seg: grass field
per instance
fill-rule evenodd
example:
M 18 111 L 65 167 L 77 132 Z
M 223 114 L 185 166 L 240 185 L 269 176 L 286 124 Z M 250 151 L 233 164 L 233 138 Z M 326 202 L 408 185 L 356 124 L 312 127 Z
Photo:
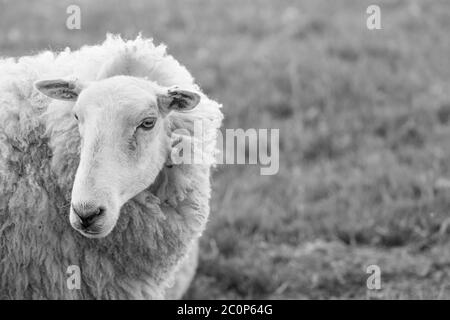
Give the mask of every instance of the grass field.
M 450 107 L 450 2 L 445 0 L 401 1 L 236 0 L 142 1 L 0 1 L 0 54 L 18 56 L 49 48 L 56 50 L 101 42 L 107 32 L 120 33 L 125 37 L 134 38 L 138 32 L 168 45 L 169 52 L 187 66 L 207 94 L 224 104 L 225 128 L 280 128 L 280 172 L 274 176 L 260 176 L 258 167 L 223 165 L 214 172 L 211 220 L 202 242 L 202 255 L 198 275 L 186 298 L 259 298 L 266 299 L 393 298 L 397 299 L 450 298 L 450 180 Z M 369 31 L 366 27 L 366 7 L 376 2 L 381 8 L 382 30 Z M 67 4 L 78 4 L 81 8 L 81 30 L 68 30 L 65 26 Z M 368 292 L 366 266 L 376 263 L 381 269 L 381 290 Z

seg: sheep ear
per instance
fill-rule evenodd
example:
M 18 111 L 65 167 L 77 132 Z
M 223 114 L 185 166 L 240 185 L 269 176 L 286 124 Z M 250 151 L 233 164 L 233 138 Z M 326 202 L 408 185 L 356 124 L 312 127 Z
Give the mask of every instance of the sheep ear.
M 54 99 L 70 101 L 76 101 L 80 92 L 81 92 L 84 86 L 80 82 L 76 80 L 52 79 L 54 80 L 42 80 L 35 82 L 35 88 L 42 93 L 47 96 Z
M 158 100 L 158 106 L 162 112 L 166 114 L 171 111 L 175 111 L 182 112 L 191 110 L 197 106 L 201 100 L 201 96 L 197 93 L 189 90 L 184 90 L 177 87 L 173 87 L 168 89 L 166 93 L 157 96 Z

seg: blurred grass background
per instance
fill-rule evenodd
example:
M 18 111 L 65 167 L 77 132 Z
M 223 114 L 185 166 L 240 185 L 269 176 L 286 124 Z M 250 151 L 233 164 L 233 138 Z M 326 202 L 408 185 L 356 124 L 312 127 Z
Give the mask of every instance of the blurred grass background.
M 301 298 L 450 298 L 450 149 L 447 141 L 450 136 L 450 2 L 445 0 L 406 0 L 376 1 L 381 8 L 382 30 L 370 31 L 366 28 L 366 9 L 373 1 L 349 0 L 334 1 L 318 0 L 272 0 L 84 1 L 0 1 L 0 56 L 33 54 L 45 49 L 60 50 L 68 46 L 74 48 L 103 41 L 107 32 L 119 33 L 126 38 L 134 38 L 138 32 L 168 45 L 169 53 L 185 64 L 208 95 L 224 104 L 225 128 L 280 128 L 280 172 L 274 176 L 260 176 L 258 167 L 251 166 L 220 166 L 214 174 L 211 220 L 202 242 L 202 255 L 197 277 L 186 298 Z M 366 267 L 371 264 L 379 264 L 382 274 L 382 290 L 375 292 L 366 289 Z M 71 3 L 81 6 L 81 30 L 66 30 L 66 9 Z

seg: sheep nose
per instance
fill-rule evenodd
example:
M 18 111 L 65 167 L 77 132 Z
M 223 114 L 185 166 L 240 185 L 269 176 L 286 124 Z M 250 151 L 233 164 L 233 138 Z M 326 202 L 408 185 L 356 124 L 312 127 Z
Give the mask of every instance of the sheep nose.
M 93 224 L 104 212 L 104 208 L 99 206 L 99 207 L 83 205 L 72 205 L 72 208 L 74 212 L 78 217 L 83 228 L 87 228 Z

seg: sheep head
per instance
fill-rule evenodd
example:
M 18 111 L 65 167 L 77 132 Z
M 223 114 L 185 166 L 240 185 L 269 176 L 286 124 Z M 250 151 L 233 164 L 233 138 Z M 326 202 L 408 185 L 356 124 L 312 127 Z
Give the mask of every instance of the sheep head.
M 127 76 L 117 76 L 85 84 L 75 80 L 42 80 L 35 83 L 35 87 L 41 92 L 54 99 L 74 101 L 73 114 L 77 121 L 81 139 L 80 160 L 73 184 L 70 214 L 70 224 L 85 237 L 98 238 L 104 237 L 112 231 L 119 217 L 121 207 L 152 184 L 166 161 L 170 152 L 167 128 L 167 114 L 172 111 L 183 112 L 191 110 L 200 102 L 200 94 L 190 90 L 182 90 L 176 87 L 169 88 L 160 86 L 153 82 L 139 78 Z

